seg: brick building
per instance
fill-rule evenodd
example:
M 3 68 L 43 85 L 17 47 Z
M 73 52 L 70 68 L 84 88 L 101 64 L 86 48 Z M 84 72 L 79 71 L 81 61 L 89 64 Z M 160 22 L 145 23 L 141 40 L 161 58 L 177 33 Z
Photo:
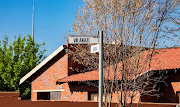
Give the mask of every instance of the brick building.
M 31 82 L 31 98 L 33 101 L 38 100 L 55 100 L 78 101 L 86 101 L 90 100 L 97 101 L 98 97 L 98 88 L 94 86 L 92 86 L 85 84 L 85 81 L 92 81 L 97 82 L 98 80 L 99 75 L 98 71 L 93 71 L 82 73 L 76 73 L 69 69 L 71 66 L 76 67 L 83 68 L 83 66 L 71 62 L 69 57 L 67 53 L 66 55 L 65 49 L 68 47 L 66 45 L 62 45 L 54 52 L 38 65 L 28 73 L 22 78 L 21 77 L 20 84 L 21 84 L 26 80 L 30 80 Z M 152 64 L 151 69 L 152 71 L 161 70 L 166 70 L 167 72 L 167 77 L 166 81 L 168 85 L 167 86 L 160 84 L 159 83 L 160 91 L 162 93 L 161 97 L 157 99 L 156 97 L 146 96 L 142 96 L 141 99 L 142 102 L 163 102 L 176 103 L 180 102 L 180 48 L 169 48 L 167 49 L 162 49 L 156 50 L 160 54 L 158 54 L 152 57 L 157 60 L 152 60 Z M 117 101 L 116 94 L 118 93 L 114 92 L 112 96 L 112 101 L 115 102 Z M 137 101 L 136 100 L 133 102 L 137 102 L 140 96 L 141 95 L 137 95 L 135 99 L 137 99 Z

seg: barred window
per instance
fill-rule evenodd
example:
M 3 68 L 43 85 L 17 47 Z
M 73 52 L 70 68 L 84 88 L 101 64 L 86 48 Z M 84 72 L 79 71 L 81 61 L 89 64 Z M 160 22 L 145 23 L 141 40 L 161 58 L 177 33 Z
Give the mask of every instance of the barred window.
M 51 92 L 37 92 L 37 100 L 61 100 L 61 91 L 53 91 Z

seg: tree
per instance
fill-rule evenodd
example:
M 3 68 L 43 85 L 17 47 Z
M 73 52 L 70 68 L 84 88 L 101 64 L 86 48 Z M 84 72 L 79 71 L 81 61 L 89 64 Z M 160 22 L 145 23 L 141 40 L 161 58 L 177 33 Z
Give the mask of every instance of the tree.
M 125 106 L 130 98 L 131 107 L 134 96 L 137 94 L 137 90 L 141 95 L 145 95 L 149 94 L 157 96 L 159 95 L 154 93 L 157 91 L 155 83 L 163 82 L 163 75 L 160 74 L 158 78 L 152 78 L 147 74 L 141 82 L 139 81 L 143 79 L 133 79 L 140 74 L 151 69 L 151 58 L 155 53 L 155 49 L 167 46 L 175 46 L 179 43 L 180 35 L 179 37 L 180 23 L 180 4 L 179 0 L 85 0 L 85 3 L 83 7 L 79 9 L 76 19 L 73 25 L 73 30 L 68 34 L 77 34 L 87 36 L 97 35 L 98 29 L 104 32 L 104 64 L 104 95 L 107 96 L 107 93 L 111 98 L 113 92 L 117 92 L 118 96 L 119 106 Z M 96 70 L 98 67 L 98 54 L 90 54 L 88 48 L 94 44 L 89 44 L 89 46 L 79 45 L 70 45 L 74 50 L 69 52 L 73 58 L 72 59 L 77 62 L 86 66 L 85 71 L 90 70 Z M 151 90 L 146 91 L 144 86 L 151 86 L 147 84 L 152 84 Z M 107 77 L 113 77 L 110 79 Z
M 21 95 L 22 99 L 26 98 L 30 98 L 30 86 L 29 82 L 23 83 L 21 90 L 19 84 L 20 79 L 38 64 L 45 58 L 44 52 L 45 52 L 44 42 L 43 44 L 34 43 L 30 35 L 29 34 L 27 38 L 25 37 L 18 36 L 18 38 L 15 37 L 15 40 L 11 43 L 8 42 L 8 37 L 6 36 L 5 35 L 4 39 L 0 45 L 0 82 L 1 88 L 0 86 L 0 91 L 21 91 Z

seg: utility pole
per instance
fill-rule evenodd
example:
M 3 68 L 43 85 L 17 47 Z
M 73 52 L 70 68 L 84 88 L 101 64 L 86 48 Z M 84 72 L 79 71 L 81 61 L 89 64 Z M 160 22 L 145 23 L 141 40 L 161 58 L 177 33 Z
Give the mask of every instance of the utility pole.
M 100 37 L 99 42 L 99 107 L 103 107 L 103 31 L 99 31 L 98 33 L 99 35 L 99 39 Z
M 33 16 L 32 20 L 33 18 L 32 23 L 32 39 L 34 42 L 34 8 L 35 0 L 33 0 Z

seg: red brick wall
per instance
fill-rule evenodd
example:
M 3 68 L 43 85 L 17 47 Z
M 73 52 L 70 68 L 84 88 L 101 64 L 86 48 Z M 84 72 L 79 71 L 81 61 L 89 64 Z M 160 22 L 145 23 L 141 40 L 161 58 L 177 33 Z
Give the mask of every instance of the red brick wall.
M 78 63 L 73 61 L 72 57 L 72 53 L 71 55 L 68 55 L 68 64 L 69 68 L 68 71 L 68 75 L 76 74 L 77 73 L 82 72 L 83 69 L 84 71 L 85 66 L 81 65 L 83 64 L 78 64 Z M 75 50 L 73 46 L 75 44 L 68 44 L 68 39 L 67 41 L 67 45 L 68 49 L 74 52 Z
M 37 72 L 37 73 L 32 76 L 32 80 L 33 80 L 31 84 L 31 99 L 33 100 L 37 100 L 37 92 L 33 92 L 33 90 L 53 90 L 64 89 L 63 86 L 64 85 L 56 85 L 56 83 L 57 79 L 58 79 L 68 76 L 68 56 L 67 54 L 63 54 L 66 52 L 61 52 L 43 67 L 38 71 Z
M 61 91 L 61 100 L 66 101 L 88 101 L 88 92 L 86 91 L 77 92 L 79 91 L 77 90 L 72 91 L 73 87 L 69 87 L 69 83 L 58 84 L 57 86 L 56 82 L 57 80 L 65 77 L 73 73 L 69 70 L 70 65 L 71 66 L 79 66 L 75 63 L 69 63 L 69 61 L 70 61 L 68 57 L 69 57 L 68 54 L 65 54 L 65 50 L 64 52 L 60 53 L 49 62 L 43 67 L 38 71 L 37 72 L 37 73 L 32 76 L 31 91 L 31 100 L 33 101 L 37 100 L 37 92 L 32 91 L 35 90 L 53 90 L 64 89 L 64 91 Z M 78 86 L 78 84 L 77 83 L 75 86 L 80 87 L 82 86 Z M 80 67 L 82 67 L 81 65 Z
M 171 84 L 174 90 L 174 93 L 180 92 L 180 82 L 171 82 Z
M 88 92 L 96 92 L 94 91 L 98 92 L 98 88 L 91 86 L 90 86 L 84 82 L 81 83 L 77 82 L 73 82 L 71 83 L 64 83 L 62 84 L 65 90 L 65 91 L 62 92 L 62 100 L 67 101 L 88 101 Z
M 64 89 L 66 90 L 61 92 L 61 97 L 62 99 L 60 100 L 67 101 L 88 101 L 88 92 L 86 91 L 80 91 L 82 92 L 78 91 L 72 91 L 71 88 L 70 88 L 68 83 L 64 83 L 62 84 Z
M 121 96 L 120 93 L 118 95 L 117 92 L 116 92 L 112 94 L 112 102 L 118 102 L 118 100 L 119 100 Z M 134 92 L 134 94 L 136 94 L 133 98 L 133 103 L 138 103 L 139 102 L 140 94 L 139 92 Z M 130 97 L 128 96 L 127 97 L 127 103 L 130 103 L 131 101 Z M 128 92 L 128 95 L 130 94 L 131 96 L 132 92 Z

